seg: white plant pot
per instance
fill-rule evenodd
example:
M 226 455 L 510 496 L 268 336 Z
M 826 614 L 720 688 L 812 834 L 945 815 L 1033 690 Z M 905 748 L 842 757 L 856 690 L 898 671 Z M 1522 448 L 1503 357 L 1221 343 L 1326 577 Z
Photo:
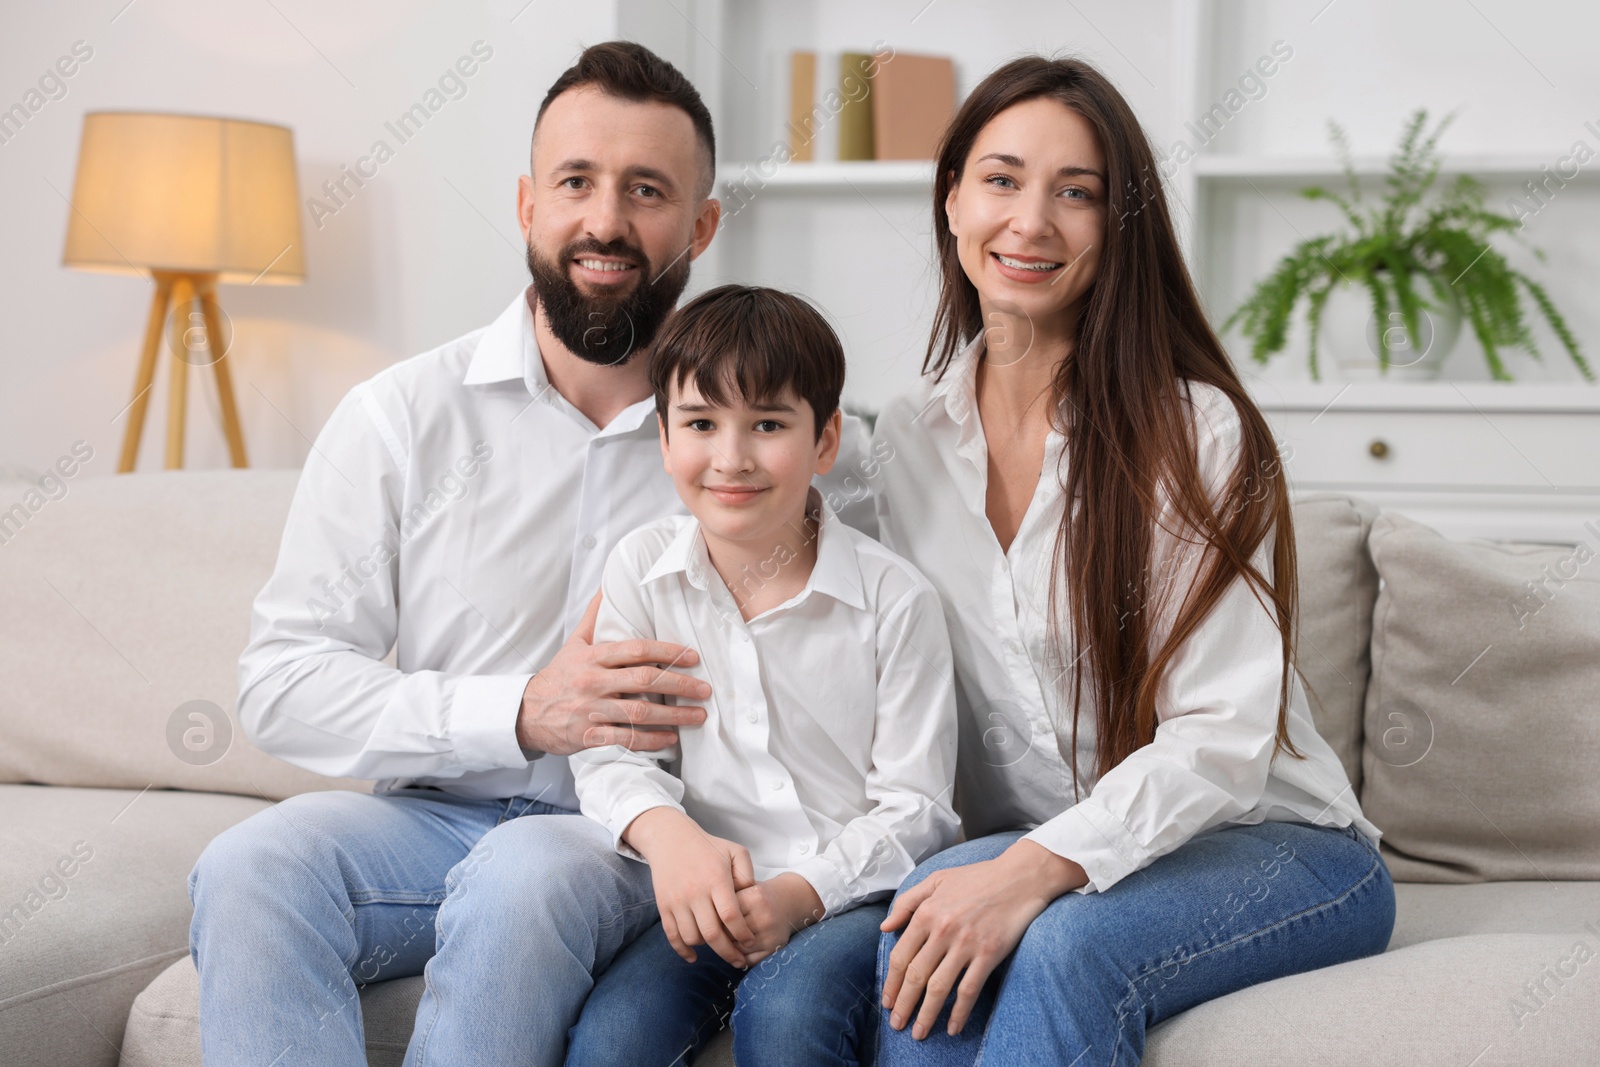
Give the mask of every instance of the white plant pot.
M 1380 366 L 1379 328 L 1370 293 L 1364 287 L 1341 283 L 1332 290 L 1322 312 L 1319 340 L 1319 365 L 1333 364 L 1342 380 L 1361 381 L 1384 380 L 1429 380 L 1438 378 L 1444 361 L 1459 338 L 1463 320 L 1462 313 L 1454 303 L 1438 307 L 1425 303 L 1418 325 L 1419 338 L 1411 339 L 1398 311 L 1391 308 L 1388 323 L 1384 324 L 1389 344 L 1389 363 L 1386 373 Z M 1419 289 L 1428 283 L 1418 279 Z

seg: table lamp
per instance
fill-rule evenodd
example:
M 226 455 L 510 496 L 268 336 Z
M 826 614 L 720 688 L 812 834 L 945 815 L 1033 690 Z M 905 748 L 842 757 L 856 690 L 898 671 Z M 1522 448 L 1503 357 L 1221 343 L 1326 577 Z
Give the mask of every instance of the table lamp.
M 118 470 L 133 471 L 169 308 L 201 329 L 184 328 L 173 338 L 165 466 L 172 470 L 183 465 L 188 368 L 201 341 L 216 376 L 225 435 L 233 467 L 248 465 L 226 357 L 228 345 L 216 292 L 217 283 L 298 284 L 305 276 L 292 131 L 285 127 L 237 119 L 156 113 L 98 112 L 85 115 L 63 262 L 73 268 L 152 276 L 154 289 Z

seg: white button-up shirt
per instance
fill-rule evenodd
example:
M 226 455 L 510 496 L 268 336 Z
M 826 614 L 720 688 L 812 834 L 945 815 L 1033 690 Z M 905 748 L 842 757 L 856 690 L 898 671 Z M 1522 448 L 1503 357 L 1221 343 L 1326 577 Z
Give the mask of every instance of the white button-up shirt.
M 1052 552 L 1064 512 L 1059 472 L 1065 439 L 1051 431 L 1037 485 L 1010 549 L 1003 553 L 986 515 L 987 447 L 976 404 L 975 377 L 982 336 L 964 349 L 938 384 L 927 380 L 918 395 L 892 402 L 878 419 L 874 450 L 883 471 L 875 484 L 883 542 L 915 563 L 939 589 L 951 629 L 961 727 L 958 798 L 969 835 L 1030 828 L 1027 838 L 1084 867 L 1090 881 L 1076 892 L 1102 891 L 1200 833 L 1227 825 L 1282 820 L 1355 827 L 1375 843 L 1381 831 L 1364 817 L 1337 756 L 1315 730 L 1301 679 L 1293 673 L 1288 718 L 1290 738 L 1307 759 L 1273 755 L 1283 660 L 1276 623 L 1240 576 L 1174 657 L 1157 695 L 1156 737 L 1096 782 L 1093 686 L 1086 684 L 1078 731 L 1079 798 L 1075 804 L 1071 770 L 1060 752 L 1071 752 L 1072 690 L 1058 682 L 1082 653 L 1053 647 L 1047 624 Z M 1214 497 L 1237 461 L 1241 421 L 1226 395 L 1209 385 L 1191 382 L 1191 415 L 1202 473 Z M 1185 542 L 1156 532 L 1157 575 L 1178 585 L 1168 611 L 1157 613 L 1152 640 L 1165 639 L 1181 597 L 1200 568 L 1200 537 Z M 1270 531 L 1253 560 L 1266 576 L 1273 576 Z M 1062 620 L 1060 640 L 1072 641 L 1071 626 Z M 1178 529 L 1170 511 L 1163 523 Z
M 387 369 L 349 392 L 319 434 L 294 495 L 275 571 L 254 604 L 250 642 L 239 660 L 239 720 L 257 747 L 304 768 L 327 775 L 379 779 L 378 790 L 414 782 L 477 798 L 527 796 L 574 809 L 577 805 L 567 758 L 524 752 L 514 734 L 524 688 L 576 626 L 599 584 L 607 555 L 622 536 L 640 525 L 685 510 L 661 464 L 653 399 L 640 400 L 599 429 L 548 383 L 525 293 L 488 327 Z M 819 485 L 847 521 L 875 533 L 863 426 L 847 415 L 840 464 Z
M 704 725 L 679 729 L 679 745 L 650 755 L 615 747 L 585 751 L 572 760 L 583 812 L 610 828 L 622 853 L 637 857 L 620 836 L 640 813 L 664 805 L 683 811 L 707 832 L 748 847 L 759 880 L 792 870 L 812 884 L 830 914 L 893 892 L 919 861 L 953 842 L 959 825 L 951 804 L 956 746 L 955 703 L 948 635 L 938 593 L 914 567 L 840 520 L 822 504 L 815 566 L 802 592 L 746 622 L 709 556 L 698 521 L 674 516 L 649 525 L 624 538 L 607 565 L 596 639 L 650 638 L 692 645 L 703 658 L 695 668 L 676 668 L 709 681 L 713 689 Z

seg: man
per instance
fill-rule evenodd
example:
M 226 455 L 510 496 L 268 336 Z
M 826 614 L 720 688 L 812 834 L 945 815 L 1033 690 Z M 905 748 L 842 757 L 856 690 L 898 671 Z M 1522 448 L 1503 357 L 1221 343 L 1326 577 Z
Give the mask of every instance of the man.
M 539 1047 L 526 1020 L 542 983 L 583 982 L 655 919 L 646 881 L 635 895 L 594 865 L 625 862 L 619 857 L 576 859 L 529 831 L 530 817 L 577 809 L 566 754 L 610 743 L 656 751 L 704 720 L 705 684 L 669 668 L 699 662 L 695 650 L 657 642 L 591 643 L 602 564 L 615 542 L 639 524 L 683 509 L 661 464 L 652 396 L 641 358 L 717 228 L 712 120 L 697 93 L 675 68 L 639 45 L 615 42 L 590 47 L 552 86 L 536 118 L 529 176 L 519 179 L 518 208 L 534 283 L 491 326 L 391 368 L 351 391 L 331 417 L 307 462 L 288 519 L 276 571 L 255 603 L 251 640 L 240 661 L 239 718 L 258 747 L 320 774 L 379 779 L 373 795 L 330 791 L 297 796 L 221 834 L 190 875 L 204 1061 L 220 1065 L 366 1064 L 356 984 L 426 973 L 406 1064 L 559 1063 L 562 1050 Z M 600 893 L 616 920 L 599 940 L 578 947 L 541 938 L 527 918 Z M 845 426 L 852 450 L 822 487 L 849 522 L 872 529 L 861 464 L 862 426 L 854 419 Z M 639 693 L 681 698 L 675 707 L 639 700 Z

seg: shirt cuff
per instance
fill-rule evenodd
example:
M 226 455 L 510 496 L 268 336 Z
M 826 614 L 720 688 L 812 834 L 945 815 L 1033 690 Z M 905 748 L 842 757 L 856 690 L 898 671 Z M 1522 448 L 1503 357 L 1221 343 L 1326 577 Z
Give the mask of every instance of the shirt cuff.
M 683 807 L 665 795 L 655 792 L 642 792 L 623 798 L 600 820 L 612 834 L 616 851 L 623 856 L 643 862 L 648 862 L 644 856 L 624 841 L 623 835 L 634 820 L 647 811 L 662 807 L 668 807 L 684 813 Z
M 1088 876 L 1089 883 L 1072 891 L 1081 894 L 1104 891 L 1148 862 L 1147 853 L 1124 825 L 1090 798 L 1085 799 L 1025 835 L 1024 840 L 1030 840 L 1056 854 L 1079 864 Z
M 850 889 L 848 880 L 835 864 L 820 856 L 813 856 L 788 869 L 792 873 L 798 874 L 809 883 L 823 903 L 824 911 L 822 918 L 830 917 L 853 906 L 857 902 Z
M 456 761 L 465 772 L 524 767 L 530 762 L 530 756 L 517 744 L 516 727 L 524 693 L 532 675 L 505 675 L 464 676 L 457 679 L 450 712 L 451 735 Z

